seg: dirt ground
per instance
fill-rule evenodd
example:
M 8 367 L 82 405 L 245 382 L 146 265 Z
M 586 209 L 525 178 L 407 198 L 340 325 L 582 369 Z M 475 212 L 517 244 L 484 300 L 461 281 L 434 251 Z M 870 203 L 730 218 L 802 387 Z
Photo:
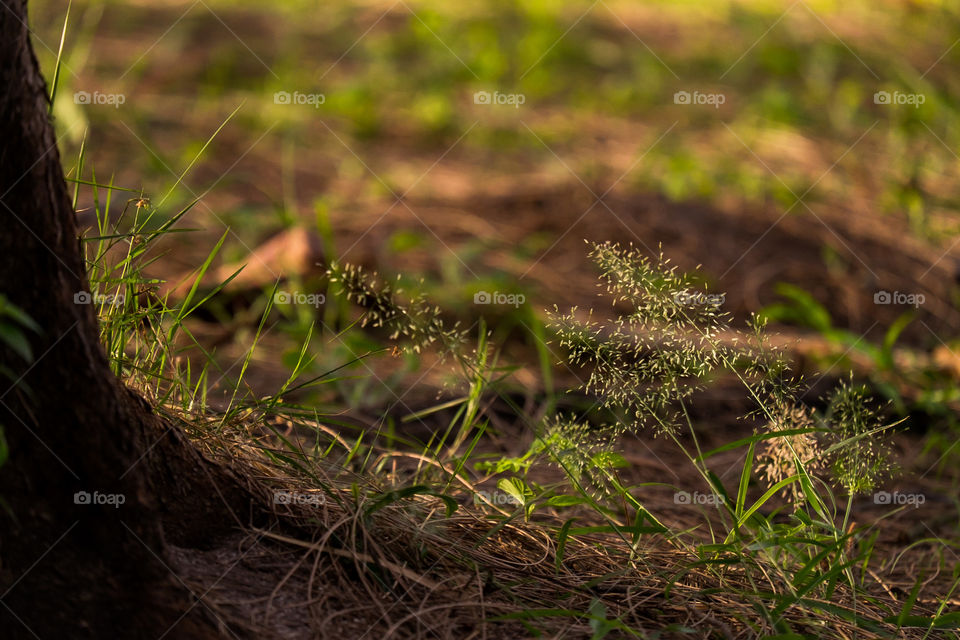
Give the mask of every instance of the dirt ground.
M 781 301 L 780 284 L 798 285 L 829 312 L 828 323 L 871 345 L 881 345 L 888 330 L 907 311 L 915 315 L 895 345 L 895 359 L 909 373 L 892 382 L 908 401 L 923 396 L 926 379 L 960 380 L 958 289 L 960 258 L 955 232 L 953 154 L 948 143 L 900 141 L 898 128 L 841 126 L 843 138 L 797 115 L 795 127 L 776 122 L 746 143 L 739 136 L 753 122 L 744 85 L 797 81 L 777 69 L 794 58 L 825 57 L 822 67 L 846 70 L 827 83 L 826 94 L 864 69 L 844 51 L 846 41 L 875 53 L 899 27 L 895 19 L 846 20 L 842 7 L 823 19 L 788 15 L 752 76 L 730 83 L 730 104 L 708 116 L 682 116 L 669 101 L 623 110 L 533 100 L 523 111 L 482 113 L 469 100 L 473 80 L 428 33 L 438 24 L 428 13 L 422 30 L 402 6 L 333 4 L 302 14 L 243 6 L 203 10 L 176 1 L 148 6 L 122 2 L 99 18 L 85 12 L 75 58 L 71 89 L 121 86 L 131 103 L 109 116 L 88 109 L 88 159 L 101 179 L 144 191 L 157 204 L 186 165 L 192 168 L 168 205 L 204 196 L 181 225 L 197 231 L 161 239 L 150 272 L 176 300 L 187 291 L 183 283 L 227 229 L 227 242 L 206 283 L 211 287 L 245 263 L 245 272 L 190 322 L 190 328 L 230 376 L 240 369 L 271 285 L 324 289 L 323 274 L 332 259 L 408 280 L 426 279 L 425 293 L 444 309 L 445 318 L 474 329 L 481 314 L 491 325 L 505 364 L 517 366 L 506 391 L 530 414 L 518 417 L 494 397 L 483 408 L 491 426 L 484 453 L 521 455 L 534 437 L 529 420 L 541 418 L 544 382 L 529 324 L 549 309 L 596 308 L 600 317 L 613 315 L 587 257 L 587 241 L 632 243 L 687 270 L 697 268 L 740 328 L 751 314 Z M 399 614 L 341 589 L 356 584 L 357 559 L 334 559 L 249 531 L 211 549 L 178 551 L 177 571 L 216 616 L 244 622 L 234 633 L 286 637 L 429 637 L 409 618 L 423 612 L 403 604 Z M 664 95 L 673 81 L 655 60 L 637 71 L 614 54 L 644 46 L 677 66 L 676 56 L 724 68 L 772 25 L 765 16 L 741 41 L 731 36 L 753 14 L 732 12 L 736 20 L 615 4 L 556 51 L 564 63 L 542 82 L 628 89 L 658 70 Z M 933 395 L 948 416 L 917 410 L 894 441 L 903 473 L 888 490 L 925 494 L 927 501 L 889 517 L 877 544 L 878 553 L 916 544 L 898 563 L 886 562 L 882 582 L 898 596 L 909 591 L 918 572 L 927 571 L 932 592 L 947 592 L 949 559 L 933 553 L 925 538 L 956 538 L 956 476 L 950 445 L 930 448 L 928 435 L 960 410 L 956 397 Z M 402 423 L 402 419 L 461 392 L 430 353 L 407 371 L 400 359 L 384 355 L 351 372 L 374 380 L 351 396 L 294 396 L 306 402 L 339 403 L 332 415 L 357 432 L 377 433 L 391 417 L 405 437 L 425 443 L 450 414 Z M 773 324 L 774 338 L 812 384 L 811 403 L 849 368 L 876 383 L 876 363 L 802 322 Z M 765 196 L 731 197 L 720 178 L 713 197 L 652 184 L 657 144 L 685 130 L 674 154 L 690 153 L 698 165 L 749 167 L 763 177 Z M 624 441 L 625 483 L 657 483 L 708 491 L 695 471 L 679 463 L 671 442 L 639 434 Z M 756 425 L 739 418 L 751 407 L 736 387 L 724 381 L 697 399 L 693 416 L 706 449 L 749 435 Z M 287 357 L 303 336 L 275 312 L 246 371 L 245 383 L 257 398 L 275 391 L 291 373 Z M 487 633 L 470 627 L 476 613 L 457 598 L 477 595 L 461 584 L 430 604 L 431 629 L 446 628 L 448 637 L 524 637 L 516 625 Z M 675 503 L 673 486 L 643 486 L 643 504 L 671 526 L 693 528 L 707 538 L 712 515 Z M 319 86 L 329 72 L 331 111 L 276 115 L 268 97 L 274 89 Z M 310 349 L 331 360 L 358 354 L 336 336 L 345 323 L 321 306 L 307 318 L 322 328 Z M 374 124 L 337 106 L 337 100 L 357 100 L 363 114 L 400 75 L 380 58 L 399 61 L 424 86 L 400 87 Z M 918 234 L 902 205 L 880 206 L 887 180 L 926 199 L 931 235 Z M 903 48 L 903 58 L 926 71 L 951 41 L 938 31 Z M 472 304 L 480 289 L 524 294 L 524 309 Z M 246 98 L 253 104 L 220 132 L 201 162 L 189 164 L 209 134 Z M 551 343 L 555 389 L 576 388 L 582 373 L 567 368 Z M 742 449 L 716 456 L 720 479 L 734 486 Z M 854 503 L 853 522 L 869 521 L 890 510 L 866 497 Z M 924 296 L 921 306 L 876 303 L 880 291 Z M 92 193 L 81 190 L 80 222 L 92 225 Z M 369 26 L 374 36 L 401 34 L 379 48 L 359 43 Z M 924 81 L 950 86 L 948 59 Z M 734 50 L 730 61 L 703 62 L 710 47 Z M 463 54 L 477 34 L 465 27 L 451 50 Z M 815 92 L 816 69 L 802 79 L 799 103 Z M 442 97 L 416 116 L 417 92 Z M 57 113 L 63 127 L 77 114 L 60 104 Z M 560 476 L 544 468 L 533 478 L 546 484 Z M 47 10 L 45 39 L 61 23 Z M 71 128 L 63 137 L 74 153 L 80 138 Z M 578 17 L 564 15 L 551 42 Z M 869 96 L 877 78 L 859 77 Z M 110 214 L 119 216 L 124 200 L 118 195 Z M 838 105 L 827 104 L 832 128 Z

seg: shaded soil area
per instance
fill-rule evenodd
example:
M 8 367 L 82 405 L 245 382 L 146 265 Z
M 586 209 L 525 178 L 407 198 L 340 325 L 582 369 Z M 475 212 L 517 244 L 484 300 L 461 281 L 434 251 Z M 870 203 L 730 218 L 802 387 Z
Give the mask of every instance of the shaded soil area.
M 600 202 L 581 185 L 573 184 L 546 189 L 521 189 L 501 196 L 474 193 L 461 199 L 414 201 L 409 208 L 395 206 L 386 217 L 358 211 L 337 219 L 338 245 L 351 248 L 340 257 L 383 270 L 430 269 L 440 245 L 431 252 L 405 254 L 402 264 L 386 250 L 390 234 L 401 228 L 430 229 L 442 244 L 454 250 L 479 237 L 488 248 L 472 270 L 481 275 L 484 269 L 505 271 L 543 307 L 591 305 L 596 293 L 596 275 L 586 258 L 584 240 L 630 243 L 646 248 L 653 256 L 659 251 L 684 270 L 700 266 L 713 291 L 726 292 L 725 309 L 740 318 L 778 300 L 775 285 L 788 282 L 804 289 L 829 310 L 835 324 L 876 340 L 899 315 L 914 309 L 918 319 L 904 332 L 904 340 L 915 346 L 931 345 L 939 334 L 945 340 L 960 329 L 960 315 L 952 304 L 957 291 L 958 262 L 950 248 L 928 246 L 909 238 L 908 231 L 889 218 L 863 216 L 850 211 L 784 213 L 776 209 L 728 212 L 701 202 L 674 203 L 655 194 L 629 193 L 608 195 Z M 917 308 L 900 304 L 875 304 L 874 295 L 881 291 L 922 294 L 925 302 Z M 538 235 L 548 247 L 528 257 L 512 255 L 509 247 Z

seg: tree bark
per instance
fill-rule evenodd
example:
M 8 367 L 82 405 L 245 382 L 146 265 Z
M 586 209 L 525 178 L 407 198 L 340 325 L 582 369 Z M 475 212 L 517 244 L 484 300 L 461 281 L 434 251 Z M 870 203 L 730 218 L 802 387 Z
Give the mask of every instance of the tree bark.
M 93 305 L 74 303 L 74 293 L 89 290 L 73 213 L 48 112 L 47 90 L 30 43 L 25 0 L 1 0 L 0 13 L 0 291 L 38 323 L 43 332 L 30 338 L 35 361 L 27 363 L 0 341 L 0 360 L 20 379 L 14 384 L 0 377 L 0 421 L 9 445 L 10 457 L 0 470 L 0 634 L 4 637 L 177 638 L 217 637 L 204 604 L 197 605 L 167 566 L 166 544 L 193 545 L 208 541 L 237 523 L 232 514 L 251 505 L 241 488 L 222 469 L 202 458 L 178 429 L 160 420 L 143 401 L 112 374 L 100 343 Z M 123 504 L 77 504 L 77 492 L 123 495 Z

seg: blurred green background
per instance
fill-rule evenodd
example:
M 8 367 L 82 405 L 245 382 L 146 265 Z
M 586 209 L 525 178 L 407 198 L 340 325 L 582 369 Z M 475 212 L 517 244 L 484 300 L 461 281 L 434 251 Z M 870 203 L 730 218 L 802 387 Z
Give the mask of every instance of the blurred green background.
M 164 240 L 166 250 L 152 268 L 158 277 L 174 281 L 197 266 L 227 228 L 223 268 L 248 261 L 264 267 L 245 284 L 266 291 L 277 279 L 296 290 L 320 291 L 324 264 L 335 258 L 400 276 L 469 325 L 481 313 L 498 318 L 499 338 L 532 346 L 543 307 L 591 304 L 597 292 L 582 240 L 617 240 L 663 251 L 685 269 L 701 264 L 712 288 L 727 292 L 728 309 L 738 315 L 766 309 L 788 331 L 821 339 L 819 369 L 857 359 L 891 388 L 918 387 L 927 404 L 955 402 L 958 365 L 952 344 L 960 329 L 956 308 L 960 79 L 960 3 L 931 1 L 567 2 L 484 0 L 466 4 L 431 1 L 257 3 L 250 1 L 190 0 L 182 2 L 73 2 L 54 112 L 65 169 L 75 178 L 80 145 L 86 147 L 82 177 L 141 190 L 158 210 L 158 223 L 203 195 L 182 225 L 198 231 Z M 328 300 L 324 307 L 283 308 L 272 346 L 289 360 L 312 321 L 332 330 L 347 311 Z M 210 341 L 227 353 L 248 338 L 263 305 L 248 303 L 211 309 Z M 61 2 L 37 1 L 31 7 L 36 49 L 48 77 L 52 76 L 67 9 Z M 525 294 L 522 307 L 472 304 L 481 290 Z M 924 295 L 924 305 L 874 304 L 880 291 Z M 261 361 L 267 379 L 283 376 L 284 366 Z M 335 344 L 332 362 L 360 347 Z M 93 205 L 93 191 L 84 188 L 80 208 Z M 257 253 L 273 238 L 280 251 Z M 893 343 L 908 350 L 894 358 Z

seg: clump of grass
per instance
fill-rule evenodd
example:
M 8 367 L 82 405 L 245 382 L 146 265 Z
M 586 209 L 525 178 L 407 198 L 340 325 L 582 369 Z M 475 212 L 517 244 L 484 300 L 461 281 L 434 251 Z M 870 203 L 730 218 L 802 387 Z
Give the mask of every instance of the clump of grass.
M 823 450 L 815 434 L 815 425 L 811 408 L 802 405 L 788 404 L 781 401 L 773 401 L 773 419 L 767 422 L 761 431 L 779 436 L 763 441 L 757 459 L 756 474 L 771 486 L 785 481 L 796 473 L 798 466 L 803 468 L 811 476 L 820 474 L 825 466 L 822 458 Z M 804 494 L 796 484 L 791 484 L 782 493 L 795 504 L 804 503 Z
M 727 373 L 737 377 L 756 406 L 751 416 L 763 419 L 750 458 L 760 446 L 755 472 L 772 485 L 785 484 L 796 504 L 804 501 L 803 490 L 794 483 L 804 477 L 817 477 L 827 470 L 822 458 L 825 451 L 833 453 L 835 478 L 850 494 L 873 489 L 884 468 L 883 426 L 863 387 L 841 385 L 830 398 L 831 411 L 825 424 L 818 426 L 811 409 L 797 401 L 803 382 L 790 376 L 787 362 L 766 345 L 763 320 L 753 317 L 746 332 L 734 330 L 728 314 L 720 310 L 723 296 L 696 289 L 697 277 L 681 273 L 661 255 L 652 260 L 635 248 L 606 243 L 594 245 L 590 254 L 600 271 L 600 281 L 619 313 L 606 324 L 579 318 L 575 309 L 566 314 L 553 313 L 550 323 L 571 365 L 590 367 L 581 389 L 596 396 L 600 406 L 610 410 L 614 420 L 594 431 L 593 439 L 610 439 L 651 428 L 654 434 L 671 437 L 709 481 L 709 477 L 688 410 L 690 399 L 714 374 Z M 692 438 L 695 450 L 689 452 L 678 437 L 684 433 Z
M 547 427 L 536 445 L 536 452 L 546 454 L 553 463 L 567 474 L 581 490 L 585 491 L 595 500 L 616 492 L 619 486 L 612 475 L 613 468 L 622 465 L 622 458 L 617 451 L 616 436 L 609 430 L 598 430 L 578 420 L 564 416 L 556 416 Z
M 570 365 L 589 368 L 580 390 L 593 395 L 608 417 L 602 424 L 560 420 L 550 424 L 536 444 L 566 471 L 570 481 L 601 513 L 628 516 L 630 507 L 660 525 L 607 464 L 620 436 L 648 432 L 670 438 L 716 496 L 717 519 L 708 519 L 712 542 L 706 545 L 682 532 L 670 532 L 668 538 L 680 547 L 717 562 L 712 576 L 723 583 L 735 573 L 753 585 L 739 594 L 761 612 L 770 631 L 788 632 L 784 616 L 790 610 L 805 616 L 827 615 L 807 599 L 838 597 L 838 579 L 843 579 L 844 596 L 854 608 L 864 590 L 865 576 L 854 576 L 854 564 L 868 565 L 871 542 L 858 552 L 853 540 L 870 540 L 866 528 L 848 529 L 853 496 L 874 490 L 890 468 L 886 440 L 892 425 L 884 424 L 882 412 L 870 399 L 865 387 L 844 382 L 827 397 L 828 411 L 821 417 L 799 400 L 808 391 L 801 380 L 791 375 L 786 360 L 766 343 L 764 319 L 753 317 L 746 332 L 734 329 L 721 307 L 723 297 L 698 289 L 696 277 L 680 273 L 661 255 L 651 259 L 637 250 L 608 243 L 594 245 L 590 254 L 600 271 L 600 282 L 613 301 L 617 316 L 605 323 L 594 321 L 592 311 L 583 319 L 574 309 L 564 315 L 554 311 L 550 323 Z M 710 452 L 702 452 L 689 409 L 697 390 L 721 374 L 736 377 L 756 408 L 744 418 L 758 421 L 754 435 Z M 709 463 L 717 451 L 746 448 L 738 487 L 729 492 Z M 853 615 L 858 625 L 880 631 L 865 613 Z M 846 510 L 837 513 L 834 489 L 847 495 Z M 770 500 L 779 493 L 793 510 L 785 512 Z M 752 481 L 762 483 L 760 498 L 750 499 Z M 725 531 L 714 530 L 718 519 Z
M 834 390 L 830 397 L 832 435 L 837 444 L 832 463 L 832 470 L 837 482 L 851 495 L 867 493 L 875 489 L 881 480 L 893 470 L 890 460 L 891 450 L 889 442 L 884 437 L 878 437 L 885 429 L 866 387 L 847 381 Z
M 718 333 L 726 327 L 726 317 L 714 298 L 692 291 L 694 280 L 690 275 L 679 272 L 662 254 L 652 261 L 634 248 L 624 249 L 611 243 L 594 245 L 590 255 L 601 270 L 601 283 L 615 304 L 629 305 L 628 313 L 620 315 L 609 324 L 601 325 L 591 319 L 579 320 L 575 308 L 566 314 L 554 313 L 550 323 L 571 365 L 590 368 L 584 390 L 597 396 L 603 407 L 621 409 L 631 420 L 614 423 L 609 427 L 613 434 L 620 435 L 629 428 L 650 424 L 658 434 L 676 434 L 683 420 L 678 404 L 695 392 L 706 378 L 731 356 L 731 349 L 717 341 Z
M 441 356 L 457 348 L 464 342 L 465 334 L 455 325 L 449 328 L 444 325 L 439 307 L 428 304 L 422 293 L 411 296 L 405 301 L 401 298 L 406 294 L 403 288 L 386 281 L 378 281 L 377 274 L 367 274 L 360 267 L 349 264 L 341 265 L 334 262 L 328 270 L 330 281 L 339 285 L 347 299 L 363 309 L 364 313 L 360 320 L 361 327 L 385 328 L 390 332 L 388 340 L 399 341 L 416 354 L 433 345 L 439 345 Z

